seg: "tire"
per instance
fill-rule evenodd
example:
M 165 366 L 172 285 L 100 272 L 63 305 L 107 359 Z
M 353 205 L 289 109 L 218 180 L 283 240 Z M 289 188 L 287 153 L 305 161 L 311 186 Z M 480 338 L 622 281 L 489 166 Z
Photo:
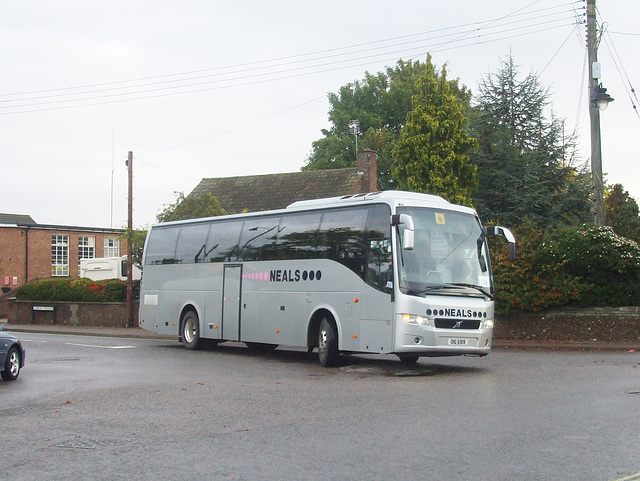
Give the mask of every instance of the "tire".
M 419 358 L 419 356 L 411 355 L 401 355 L 403 356 L 399 356 L 399 357 L 401 364 L 408 366 L 412 366 L 416 364 Z
M 9 351 L 6 358 L 5 362 L 4 371 L 1 372 L 1 377 L 6 381 L 13 381 L 17 379 L 19 375 L 20 371 L 20 363 L 21 365 L 20 353 L 16 347 L 12 347 Z
M 322 366 L 328 367 L 335 366 L 339 358 L 337 331 L 333 322 L 326 317 L 321 320 L 318 336 L 318 353 L 319 361 Z
M 202 342 L 199 332 L 199 320 L 197 314 L 193 311 L 187 311 L 184 315 L 181 321 L 181 335 L 184 347 L 189 350 L 195 350 L 201 348 Z

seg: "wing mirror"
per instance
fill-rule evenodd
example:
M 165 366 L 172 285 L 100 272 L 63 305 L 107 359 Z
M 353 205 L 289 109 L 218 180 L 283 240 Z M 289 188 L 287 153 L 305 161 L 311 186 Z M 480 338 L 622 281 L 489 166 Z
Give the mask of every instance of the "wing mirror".
M 402 243 L 403 249 L 408 250 L 413 250 L 415 245 L 414 230 L 414 225 L 413 220 L 411 215 L 405 214 L 401 214 L 397 215 L 393 215 L 391 218 L 391 225 L 394 226 L 404 225 L 405 227 L 403 234 Z

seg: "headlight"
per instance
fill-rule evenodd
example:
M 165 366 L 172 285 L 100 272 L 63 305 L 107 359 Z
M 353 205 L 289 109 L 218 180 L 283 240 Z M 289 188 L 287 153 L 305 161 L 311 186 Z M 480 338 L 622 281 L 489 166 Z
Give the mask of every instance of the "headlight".
M 484 320 L 483 322 L 484 328 L 493 328 L 494 326 L 494 320 Z
M 423 326 L 430 326 L 431 324 L 430 320 L 429 319 L 422 316 L 418 316 L 409 314 L 403 314 L 402 317 L 403 322 L 407 323 L 408 324 L 415 324 Z

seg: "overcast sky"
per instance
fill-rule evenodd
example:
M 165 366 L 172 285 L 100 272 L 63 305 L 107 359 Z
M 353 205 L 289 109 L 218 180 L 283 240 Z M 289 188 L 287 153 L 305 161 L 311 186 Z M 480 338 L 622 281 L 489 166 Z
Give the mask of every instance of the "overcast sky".
M 475 93 L 482 77 L 496 71 L 510 52 L 524 76 L 533 70 L 551 90 L 553 115 L 566 119 L 567 135 L 578 129 L 581 161 L 590 160 L 586 43 L 585 2 L 554 0 L 461 0 L 454 2 L 415 0 L 229 1 L 205 0 L 159 1 L 50 1 L 0 2 L 0 169 L 2 191 L 0 212 L 31 215 L 37 223 L 98 227 L 124 227 L 127 219 L 127 173 L 125 161 L 130 150 L 134 155 L 134 224 L 141 228 L 153 222 L 158 211 L 175 200 L 174 192 L 189 193 L 202 178 L 298 171 L 304 164 L 313 143 L 329 125 L 327 93 L 395 64 L 399 58 L 423 61 L 430 51 L 438 68 L 447 63 L 449 78 L 458 78 Z M 632 196 L 640 200 L 640 118 L 632 105 L 639 103 L 630 89 L 640 83 L 640 26 L 640 3 L 636 0 L 597 0 L 598 20 L 607 24 L 599 50 L 603 84 L 615 100 L 601 116 L 603 165 L 609 183 L 622 183 Z

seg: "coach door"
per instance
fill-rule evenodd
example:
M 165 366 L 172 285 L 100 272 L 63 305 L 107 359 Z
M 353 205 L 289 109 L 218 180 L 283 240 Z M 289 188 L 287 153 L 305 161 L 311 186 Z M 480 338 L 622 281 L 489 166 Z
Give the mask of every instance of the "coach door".
M 224 267 L 223 292 L 222 319 L 222 338 L 226 340 L 239 340 L 240 322 L 241 278 L 242 266 L 229 265 Z

